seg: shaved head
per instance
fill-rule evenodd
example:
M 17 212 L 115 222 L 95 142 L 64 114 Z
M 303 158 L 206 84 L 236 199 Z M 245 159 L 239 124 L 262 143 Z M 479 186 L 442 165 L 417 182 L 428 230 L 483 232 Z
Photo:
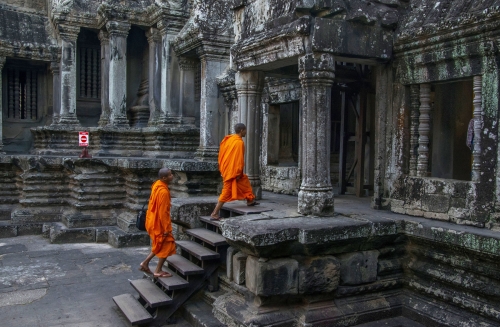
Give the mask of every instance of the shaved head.
M 234 126 L 234 130 L 236 134 L 240 133 L 242 130 L 246 130 L 246 126 L 242 123 L 238 123 Z
M 158 178 L 161 179 L 168 176 L 170 174 L 171 170 L 168 168 L 161 168 L 158 173 Z

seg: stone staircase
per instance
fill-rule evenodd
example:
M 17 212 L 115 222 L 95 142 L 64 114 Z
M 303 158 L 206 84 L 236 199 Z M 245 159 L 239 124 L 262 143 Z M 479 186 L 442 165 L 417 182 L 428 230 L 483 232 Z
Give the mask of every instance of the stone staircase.
M 220 233 L 219 222 L 211 220 L 210 217 L 200 217 L 201 221 L 205 223 L 205 228 L 195 228 L 184 231 L 192 239 L 176 241 L 178 253 L 167 258 L 164 270 L 169 272 L 174 276 L 166 278 L 154 278 L 149 274 L 144 274 L 143 279 L 129 281 L 138 294 L 137 298 L 130 294 L 124 294 L 113 297 L 114 301 L 132 325 L 157 326 L 163 326 L 172 315 L 191 297 L 197 293 L 207 285 L 209 291 L 218 291 L 218 276 L 217 271 L 220 265 L 225 265 L 226 252 L 228 245 L 224 237 Z
M 219 281 L 218 270 L 225 271 L 226 260 L 228 245 L 225 238 L 221 234 L 220 221 L 214 221 L 208 216 L 199 216 L 199 221 L 203 223 L 203 227 L 184 230 L 191 240 L 180 240 L 176 241 L 178 253 L 167 258 L 164 270 L 169 272 L 174 276 L 166 278 L 155 278 L 151 275 L 145 273 L 142 279 L 129 281 L 133 288 L 137 291 L 138 295 L 124 294 L 113 297 L 115 303 L 132 325 L 149 326 L 163 326 L 171 316 L 193 296 L 197 294 L 206 286 L 209 292 L 216 292 L 219 288 Z M 271 210 L 264 207 L 248 207 L 244 205 L 230 205 L 222 207 L 220 215 L 225 218 L 264 212 Z M 211 306 L 202 301 L 185 304 L 184 311 L 198 311 L 197 316 L 204 310 L 205 318 L 215 320 L 211 313 Z M 224 326 L 219 323 L 203 323 L 202 326 Z

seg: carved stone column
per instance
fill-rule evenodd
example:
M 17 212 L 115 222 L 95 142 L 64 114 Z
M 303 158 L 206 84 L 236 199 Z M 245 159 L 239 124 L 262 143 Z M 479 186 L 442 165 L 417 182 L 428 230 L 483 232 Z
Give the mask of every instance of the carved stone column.
M 76 43 L 80 27 L 61 25 L 58 27 L 61 40 L 62 52 L 61 65 L 60 69 L 61 73 L 60 107 L 61 106 L 59 123 L 69 125 L 80 125 L 76 115 L 76 84 L 77 86 L 76 56 L 77 52 Z
M 172 105 L 171 86 L 173 81 L 171 53 L 172 49 L 170 44 L 177 34 L 169 28 L 168 23 L 159 20 L 158 26 L 161 36 L 161 102 L 161 110 L 157 119 L 150 124 L 163 126 L 168 125 L 178 124 L 182 121 L 175 111 Z
M 239 122 L 238 107 L 238 97 L 235 82 L 235 77 L 236 71 L 232 69 L 227 69 L 223 75 L 217 78 L 217 82 L 221 93 L 224 98 L 227 114 L 227 121 L 225 129 L 226 133 L 230 134 L 234 132 L 233 129 L 234 125 Z
M 0 154 L 4 154 L 4 152 L 2 152 L 3 146 L 3 128 L 2 130 L 3 122 L 3 109 L 2 105 L 3 101 L 2 88 L 3 90 L 2 83 L 2 72 L 6 59 L 5 57 L 1 56 L 0 57 Z
M 473 103 L 474 109 L 473 113 L 474 123 L 473 153 L 472 176 L 472 181 L 479 182 L 481 174 L 481 133 L 483 129 L 482 122 L 483 122 L 482 101 L 482 76 L 474 76 L 473 81 L 473 88 L 474 96 Z
M 419 107 L 420 103 L 419 100 L 419 85 L 414 84 L 410 86 L 410 100 L 411 116 L 410 139 L 410 151 L 409 172 L 410 176 L 417 176 L 417 160 L 418 154 L 417 150 L 418 146 L 419 130 L 418 132 L 419 124 Z
M 179 63 L 180 72 L 179 105 L 179 114 L 178 114 L 181 118 L 183 124 L 194 124 L 195 118 L 195 71 L 197 67 L 197 62 L 191 59 L 184 58 L 180 58 Z
M 160 115 L 161 109 L 161 74 L 162 52 L 161 54 L 162 46 L 162 38 L 157 28 L 150 28 L 146 33 L 149 46 L 149 62 L 148 66 L 149 68 L 148 77 L 149 83 L 148 100 L 150 115 L 148 124 L 151 125 L 157 120 Z
M 418 143 L 419 143 L 418 149 L 417 172 L 417 176 L 422 177 L 428 176 L 429 148 L 430 119 L 430 111 L 431 109 L 430 104 L 431 88 L 430 84 L 420 84 L 420 106 L 419 125 L 418 129 L 419 135 Z
M 109 34 L 110 59 L 109 62 L 109 95 L 110 117 L 109 124 L 118 127 L 129 127 L 126 110 L 126 98 L 127 76 L 126 72 L 127 58 L 126 54 L 127 50 L 127 36 L 131 25 L 129 23 L 114 21 L 110 21 L 105 24 Z
M 199 49 L 198 48 L 201 62 L 201 85 L 200 108 L 200 145 L 195 156 L 201 160 L 217 160 L 219 144 L 225 134 L 224 127 L 224 118 L 225 108 L 223 103 L 219 97 L 216 78 L 224 72 L 229 62 L 229 58 L 218 55 L 214 55 Z
M 109 35 L 107 31 L 101 30 L 98 35 L 101 45 L 101 106 L 102 110 L 99 122 L 98 123 L 99 126 L 105 126 L 109 123 L 110 115 L 109 92 L 109 68 L 110 58 Z
M 299 59 L 299 76 L 302 87 L 302 181 L 298 197 L 298 212 L 307 215 L 332 215 L 334 210 L 334 199 L 332 189 L 330 173 L 331 108 L 331 90 L 335 75 L 334 76 L 335 61 L 333 55 L 323 53 L 321 54 L 308 54 Z
M 53 112 L 52 125 L 60 124 L 59 123 L 61 111 L 61 98 L 60 94 L 61 90 L 60 65 L 60 62 L 51 62 L 50 69 L 53 79 Z
M 262 191 L 260 177 L 260 171 L 259 158 L 262 140 L 261 101 L 261 97 L 264 84 L 264 73 L 259 71 L 242 71 L 235 74 L 235 82 L 237 91 L 239 108 L 239 116 L 240 122 L 246 125 L 247 129 L 247 134 L 244 139 L 245 143 L 245 171 L 248 176 L 255 195 L 259 200 L 262 195 Z

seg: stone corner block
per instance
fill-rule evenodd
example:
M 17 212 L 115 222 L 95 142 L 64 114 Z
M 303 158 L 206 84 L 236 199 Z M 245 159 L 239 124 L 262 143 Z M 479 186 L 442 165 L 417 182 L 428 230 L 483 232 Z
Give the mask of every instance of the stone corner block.
M 245 279 L 246 287 L 253 293 L 258 296 L 290 295 L 294 294 L 298 294 L 298 263 L 296 260 L 288 258 L 278 259 L 274 259 L 267 261 L 260 260 L 256 257 L 248 256 L 246 263 Z
M 340 263 L 338 259 L 332 256 L 323 256 L 319 257 L 307 258 L 303 260 L 299 260 L 299 275 L 298 279 L 299 285 L 299 294 L 327 293 L 334 291 L 338 287 L 340 275 Z
M 241 285 L 245 283 L 245 275 L 246 267 L 247 255 L 241 252 L 237 252 L 237 253 L 233 255 L 232 266 L 233 264 L 233 272 L 232 270 L 233 276 L 232 274 L 233 279 L 236 284 Z
M 379 251 L 375 250 L 371 251 L 365 251 L 349 253 L 338 256 L 341 264 L 340 271 L 340 285 L 356 285 L 373 282 L 377 279 L 377 272 Z

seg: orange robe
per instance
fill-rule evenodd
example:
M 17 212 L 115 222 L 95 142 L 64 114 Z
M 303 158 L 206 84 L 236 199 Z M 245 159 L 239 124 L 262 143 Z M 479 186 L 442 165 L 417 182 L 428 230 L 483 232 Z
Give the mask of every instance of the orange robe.
M 247 175 L 243 174 L 244 162 L 244 143 L 240 135 L 233 134 L 225 137 L 220 144 L 219 156 L 218 157 L 219 169 L 223 178 L 224 186 L 218 201 L 223 202 L 246 199 L 248 203 L 255 200 L 255 199 L 250 182 Z M 236 177 L 240 177 L 239 181 Z
M 176 253 L 175 240 L 171 233 L 167 236 L 162 235 L 166 232 L 172 232 L 171 218 L 170 215 L 171 199 L 169 190 L 167 184 L 159 180 L 153 184 L 148 206 L 145 227 L 152 241 L 152 251 L 158 258 L 165 258 Z

